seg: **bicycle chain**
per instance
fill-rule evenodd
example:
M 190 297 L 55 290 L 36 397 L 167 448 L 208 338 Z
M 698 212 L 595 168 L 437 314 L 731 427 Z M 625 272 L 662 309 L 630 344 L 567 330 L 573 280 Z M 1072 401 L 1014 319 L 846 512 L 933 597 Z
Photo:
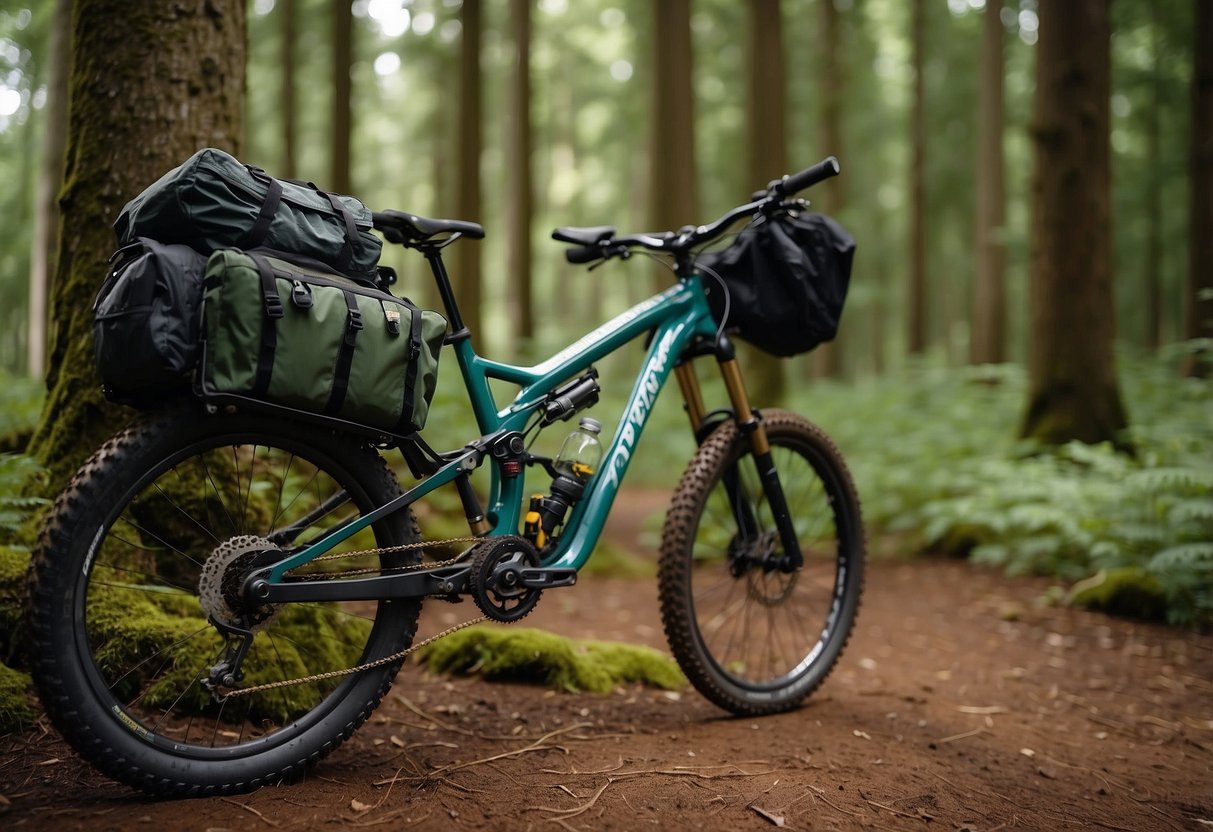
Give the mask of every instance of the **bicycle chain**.
M 274 689 L 325 680 L 353 674 L 401 661 L 414 652 L 444 637 L 467 627 L 487 621 L 487 615 L 460 623 L 394 654 L 359 665 L 298 678 L 266 683 L 245 688 L 232 689 L 219 697 L 220 701 Z M 348 558 L 371 554 L 387 554 L 455 543 L 482 542 L 482 537 L 464 537 L 430 541 L 425 541 L 322 556 L 313 559 L 308 563 Z M 459 562 L 463 555 L 443 561 L 427 564 L 412 564 L 400 567 L 391 567 L 386 571 L 397 572 L 438 568 Z M 385 571 L 381 569 L 369 568 L 302 577 L 313 580 Z

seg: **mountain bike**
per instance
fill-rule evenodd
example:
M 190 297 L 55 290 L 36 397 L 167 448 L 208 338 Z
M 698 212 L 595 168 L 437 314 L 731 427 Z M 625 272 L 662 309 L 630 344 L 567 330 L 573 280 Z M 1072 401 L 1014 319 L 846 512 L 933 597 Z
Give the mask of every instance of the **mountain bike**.
M 442 249 L 459 239 L 484 236 L 479 225 L 384 210 L 373 219 L 386 240 L 418 251 L 428 260 L 449 319 L 448 343 L 458 365 L 480 435 L 453 451 L 436 452 L 417 434 L 395 435 L 328 417 L 213 397 L 143 414 L 94 453 L 58 498 L 40 539 L 31 578 L 33 672 L 45 706 L 58 731 L 95 767 L 118 781 L 160 796 L 231 794 L 297 776 L 351 735 L 379 703 L 411 650 L 422 600 L 471 601 L 484 621 L 517 622 L 549 591 L 573 584 L 594 548 L 659 393 L 673 373 L 698 447 L 674 493 L 662 532 L 658 581 L 661 615 L 670 648 L 691 683 L 708 699 L 733 714 L 752 716 L 793 709 L 824 681 L 849 637 L 860 601 L 865 543 L 857 494 L 839 450 L 817 426 L 789 411 L 751 407 L 732 340 L 710 313 L 695 254 L 744 219 L 756 223 L 805 206 L 793 194 L 839 172 L 833 157 L 768 187 L 711 224 L 671 232 L 620 235 L 611 227 L 557 229 L 571 262 L 588 264 L 647 251 L 672 258 L 676 284 L 617 316 L 538 365 L 520 366 L 490 360 L 475 353 L 442 259 Z M 595 471 L 588 465 L 572 478 L 529 448 L 532 436 L 598 401 L 596 362 L 643 336 L 648 348 L 624 411 Z M 421 537 L 428 497 L 442 487 L 457 494 L 470 531 L 442 540 Z M 730 402 L 708 410 L 693 365 L 710 357 L 718 364 Z M 416 483 L 404 491 L 379 451 L 397 448 Z M 518 386 L 512 401 L 498 405 L 490 380 Z M 490 483 L 483 502 L 470 477 L 487 465 Z

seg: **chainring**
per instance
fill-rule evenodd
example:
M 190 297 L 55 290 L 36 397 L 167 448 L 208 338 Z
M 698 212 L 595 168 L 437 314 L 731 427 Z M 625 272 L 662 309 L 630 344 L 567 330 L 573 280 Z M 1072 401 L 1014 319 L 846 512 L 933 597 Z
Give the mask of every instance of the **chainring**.
M 523 586 L 520 582 L 519 568 L 541 566 L 539 554 L 534 545 L 524 538 L 513 535 L 493 538 L 474 548 L 469 582 L 473 600 L 486 617 L 499 622 L 515 622 L 526 616 L 538 602 L 542 590 Z

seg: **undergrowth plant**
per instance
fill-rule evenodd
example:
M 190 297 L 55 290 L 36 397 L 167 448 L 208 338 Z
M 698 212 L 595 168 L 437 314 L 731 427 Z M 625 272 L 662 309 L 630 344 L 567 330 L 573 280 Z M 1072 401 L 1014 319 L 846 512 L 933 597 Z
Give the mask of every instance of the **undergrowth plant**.
M 1124 439 L 1135 449 L 1132 457 L 1110 447 L 1074 443 L 1055 449 L 1028 446 L 1013 439 L 1027 382 L 1021 367 L 1008 366 L 950 369 L 918 366 L 899 378 L 851 386 L 814 384 L 811 402 L 799 403 L 837 438 L 856 477 L 868 524 L 889 531 L 912 533 L 924 550 L 968 554 L 977 562 L 999 566 L 1011 572 L 1048 575 L 1083 584 L 1084 593 L 1071 596 L 1078 602 L 1149 617 L 1163 611 L 1171 623 L 1192 624 L 1213 620 L 1213 384 L 1179 377 L 1172 356 L 1153 358 L 1121 356 L 1121 378 L 1133 425 Z

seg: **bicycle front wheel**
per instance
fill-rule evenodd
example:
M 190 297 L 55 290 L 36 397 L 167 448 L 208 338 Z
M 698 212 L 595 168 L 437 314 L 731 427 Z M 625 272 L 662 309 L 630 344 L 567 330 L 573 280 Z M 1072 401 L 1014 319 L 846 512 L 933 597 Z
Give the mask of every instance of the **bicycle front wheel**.
M 671 650 L 692 684 L 710 701 L 738 715 L 758 715 L 793 709 L 825 679 L 848 640 L 862 593 L 864 541 L 859 502 L 847 468 L 835 446 L 819 428 L 794 413 L 765 409 L 762 418 L 803 557 L 803 567 L 786 573 L 774 565 L 783 554 L 778 533 L 750 451 L 749 437 L 740 434 L 731 420 L 722 424 L 705 440 L 681 479 L 663 528 L 659 577 L 662 620 Z
M 182 409 L 141 419 L 99 448 L 56 501 L 35 555 L 31 602 L 33 672 L 43 703 L 59 732 L 94 766 L 118 781 L 157 795 L 201 795 L 239 792 L 293 777 L 341 743 L 364 721 L 390 686 L 400 660 L 350 675 L 333 675 L 226 700 L 203 684 L 213 668 L 232 652 L 234 626 L 254 633 L 243 666 L 243 687 L 315 677 L 392 656 L 412 642 L 420 606 L 417 601 L 250 605 L 239 591 L 256 558 L 311 543 L 338 523 L 371 511 L 401 493 L 395 478 L 371 447 L 317 428 L 258 415 L 210 416 Z M 415 542 L 418 536 L 409 512 L 401 510 L 344 542 L 337 551 L 350 553 Z M 363 568 L 372 571 L 413 563 L 415 550 L 311 563 L 301 573 Z

